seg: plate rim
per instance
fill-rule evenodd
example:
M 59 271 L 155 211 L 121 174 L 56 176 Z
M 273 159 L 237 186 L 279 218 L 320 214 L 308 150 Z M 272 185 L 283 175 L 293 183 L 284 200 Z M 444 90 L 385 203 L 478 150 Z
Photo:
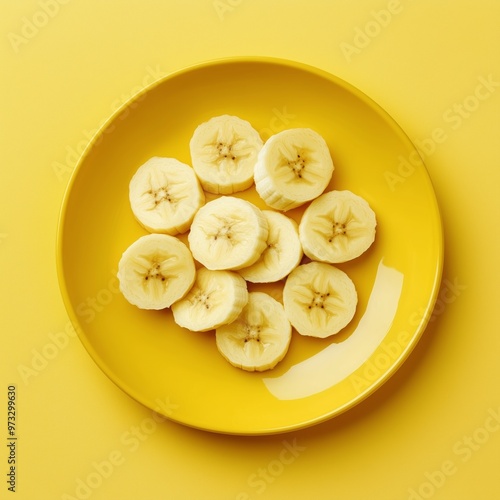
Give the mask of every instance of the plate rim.
M 431 177 L 424 159 L 414 143 L 399 123 L 391 114 L 361 89 L 342 78 L 321 68 L 299 61 L 271 56 L 246 55 L 215 58 L 193 63 L 168 73 L 141 89 L 110 114 L 106 120 L 99 126 L 79 156 L 65 188 L 58 215 L 56 238 L 56 269 L 59 288 L 68 317 L 80 341 L 95 364 L 119 389 L 141 405 L 177 424 L 203 431 L 222 434 L 252 436 L 280 434 L 303 429 L 328 421 L 356 406 L 374 393 L 396 373 L 408 358 L 422 337 L 428 324 L 439 295 L 444 265 L 444 235 L 442 214 Z M 434 194 L 433 200 L 435 205 L 436 218 L 435 223 L 440 236 L 436 246 L 437 259 L 435 263 L 432 290 L 428 297 L 426 306 L 419 323 L 415 328 L 408 343 L 398 357 L 391 365 L 374 383 L 344 404 L 308 420 L 272 428 L 257 430 L 253 429 L 227 430 L 223 428 L 214 428 L 187 422 L 156 410 L 148 405 L 139 394 L 110 369 L 88 339 L 71 302 L 64 273 L 63 256 L 64 230 L 67 208 L 72 190 L 85 159 L 109 125 L 113 123 L 118 116 L 141 97 L 167 81 L 192 72 L 216 66 L 243 64 L 241 63 L 266 64 L 300 70 L 330 81 L 353 94 L 371 108 L 377 111 L 418 155 L 423 167 L 424 173 Z

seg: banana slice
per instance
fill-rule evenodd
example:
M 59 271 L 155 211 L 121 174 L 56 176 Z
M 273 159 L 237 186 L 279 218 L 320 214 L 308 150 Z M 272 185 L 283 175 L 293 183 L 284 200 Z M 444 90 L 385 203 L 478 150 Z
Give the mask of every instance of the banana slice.
M 186 245 L 174 236 L 159 234 L 150 234 L 141 237 L 129 246 L 122 255 L 118 267 L 119 288 L 126 299 L 132 304 L 142 309 L 152 309 L 157 310 L 169 307 L 176 301 L 182 298 L 190 289 L 195 279 L 195 265 L 191 253 Z
M 331 179 L 334 169 L 333 162 L 326 141 L 316 132 L 307 128 L 296 128 L 282 131 L 270 137 L 260 151 L 255 168 L 254 178 L 257 192 L 267 205 L 273 208 L 285 211 L 299 206 L 317 197 L 325 190 Z
M 304 252 L 308 257 L 314 260 L 331 263 L 341 263 L 356 258 L 366 251 L 374 241 L 376 229 L 376 217 L 373 211 L 365 200 L 349 191 L 332 191 L 322 195 L 312 202 L 305 210 L 299 226 L 299 233 Z
M 287 276 L 294 268 L 298 266 L 302 258 L 303 254 L 302 248 L 298 234 L 298 225 L 294 220 L 281 213 L 270 210 L 263 210 L 262 213 L 265 217 L 267 221 L 269 229 L 269 234 L 267 240 L 267 246 L 260 257 L 257 262 L 250 266 L 239 270 L 238 273 L 249 282 L 258 283 L 267 283 L 279 281 Z
M 207 203 L 195 215 L 188 238 L 190 248 L 195 259 L 209 269 L 214 270 L 234 270 L 249 266 L 257 261 L 267 245 L 268 229 L 268 224 L 260 209 L 248 201 L 235 197 L 223 196 Z
M 250 292 L 248 298 L 248 302 L 237 319 L 233 322 L 216 329 L 216 344 L 219 351 L 226 360 L 234 366 L 247 371 L 263 371 L 274 368 L 286 355 L 291 341 L 291 326 L 285 314 L 283 306 L 269 295 L 261 292 Z
M 197 271 L 195 283 L 185 298 L 174 303 L 171 308 L 175 322 L 179 325 L 192 331 L 208 331 L 235 320 L 241 312 L 248 300 L 248 294 L 245 280 L 236 273 L 229 271 L 215 271 L 201 268 Z
M 152 157 L 140 167 L 132 178 L 129 187 L 129 194 L 130 204 L 134 215 L 140 224 L 148 231 L 173 235 L 185 232 L 189 227 L 197 210 L 205 203 L 204 193 L 193 169 L 189 166 L 173 158 Z
M 342 271 L 330 264 L 315 262 L 311 262 L 299 266 L 291 272 L 286 281 L 283 291 L 284 308 L 291 325 L 302 335 L 323 338 L 336 334 L 351 321 L 355 313 L 357 305 L 357 292 L 351 279 Z
M 229 194 L 247 189 L 253 184 L 253 173 L 258 153 L 263 146 L 263 142 L 258 133 L 249 122 L 238 117 L 229 115 L 223 115 L 214 117 L 198 126 L 194 132 L 190 142 L 190 150 L 193 167 L 204 189 L 208 192 L 218 194 Z

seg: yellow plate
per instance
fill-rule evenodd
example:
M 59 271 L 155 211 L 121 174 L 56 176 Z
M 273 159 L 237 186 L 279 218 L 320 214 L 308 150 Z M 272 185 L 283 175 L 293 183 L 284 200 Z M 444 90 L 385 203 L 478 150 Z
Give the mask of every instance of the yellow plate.
M 269 434 L 297 429 L 324 421 L 359 403 L 389 378 L 405 360 L 418 341 L 431 314 L 440 283 L 443 255 L 441 220 L 432 185 L 417 150 L 393 119 L 367 96 L 349 84 L 325 72 L 298 63 L 264 58 L 243 58 L 206 63 L 177 72 L 152 85 L 117 112 L 100 131 L 84 153 L 68 187 L 61 213 L 58 236 L 58 271 L 64 301 L 83 343 L 99 367 L 123 390 L 142 404 L 179 423 L 207 430 L 235 434 Z M 169 311 L 142 311 L 127 303 L 119 292 L 116 271 L 122 252 L 145 232 L 134 219 L 128 202 L 128 184 L 136 169 L 152 156 L 171 156 L 190 164 L 189 141 L 197 125 L 219 114 L 233 114 L 250 121 L 265 139 L 284 128 L 311 127 L 327 140 L 336 168 L 329 189 L 348 189 L 365 198 L 378 216 L 377 240 L 364 256 L 340 266 L 353 280 L 359 293 L 358 311 L 350 325 L 331 339 L 305 338 L 294 332 L 288 355 L 274 370 L 261 373 L 248 373 L 231 366 L 218 353 L 213 332 L 189 333 L 176 326 Z M 265 208 L 253 188 L 239 195 Z M 252 287 L 280 295 L 279 285 Z M 299 221 L 301 208 L 290 212 Z

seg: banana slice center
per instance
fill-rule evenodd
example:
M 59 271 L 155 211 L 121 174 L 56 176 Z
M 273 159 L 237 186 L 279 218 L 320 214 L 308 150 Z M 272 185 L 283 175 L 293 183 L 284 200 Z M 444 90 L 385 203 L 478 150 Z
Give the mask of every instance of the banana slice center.
M 328 297 L 330 297 L 330 292 L 323 293 L 318 291 L 313 291 L 313 296 L 311 302 L 308 306 L 308 309 L 317 308 L 325 309 L 325 303 Z
M 358 220 L 350 210 L 344 214 L 331 214 L 318 217 L 322 219 L 320 224 L 315 231 L 323 235 L 329 243 L 334 243 L 345 238 L 342 237 L 356 238 L 364 235 L 362 222 Z
M 261 336 L 262 329 L 261 325 L 245 324 L 245 333 L 246 335 L 243 340 L 245 344 L 246 343 L 250 341 L 254 341 L 259 342 L 261 341 L 260 334 Z
M 222 162 L 225 158 L 226 159 L 236 160 L 236 156 L 233 150 L 233 149 L 232 145 L 224 143 L 219 141 L 216 146 L 218 153 L 218 162 Z
M 201 290 L 197 290 L 193 297 L 192 302 L 194 305 L 198 305 L 204 307 L 202 308 L 207 309 L 207 310 L 211 308 L 210 299 L 210 293 L 205 292 Z
M 163 202 L 174 203 L 176 200 L 170 192 L 168 186 L 163 186 L 158 189 L 154 190 L 155 189 L 151 189 L 147 192 L 153 199 L 154 206 L 156 206 Z
M 347 232 L 346 224 L 333 221 L 332 228 L 332 233 L 328 240 L 331 243 L 335 237 L 342 235 L 345 236 Z
M 141 281 L 144 288 L 150 288 L 157 291 L 167 286 L 172 278 L 176 278 L 175 268 L 178 264 L 177 260 L 173 257 L 155 256 L 142 255 L 134 259 L 136 267 L 135 272 Z M 167 271 L 171 270 L 170 275 Z
M 303 175 L 303 172 L 306 167 L 306 163 L 307 161 L 303 153 L 297 153 L 296 158 L 287 161 L 287 164 L 296 178 L 302 179 Z
M 144 276 L 144 282 L 148 282 L 152 280 L 157 280 L 163 282 L 167 281 L 167 276 L 162 273 L 161 268 L 161 264 L 157 262 L 153 262 L 153 265 L 149 268 Z
M 227 223 L 227 224 L 220 228 L 214 236 L 214 240 L 216 240 L 219 238 L 226 238 L 230 240 L 232 236 L 232 228 L 231 224 Z
M 299 297 L 298 302 L 311 313 L 314 312 L 320 313 L 329 316 L 333 316 L 338 315 L 340 309 L 341 311 L 343 304 L 338 294 L 330 290 L 325 291 L 323 287 L 322 289 L 312 288 L 305 286 L 299 286 L 297 290 Z
M 207 236 L 215 242 L 220 241 L 225 241 L 233 245 L 237 244 L 237 240 L 236 235 L 238 231 L 236 227 L 235 227 L 240 221 L 227 218 L 218 217 L 216 216 L 217 223 L 215 228 L 211 232 L 207 232 Z

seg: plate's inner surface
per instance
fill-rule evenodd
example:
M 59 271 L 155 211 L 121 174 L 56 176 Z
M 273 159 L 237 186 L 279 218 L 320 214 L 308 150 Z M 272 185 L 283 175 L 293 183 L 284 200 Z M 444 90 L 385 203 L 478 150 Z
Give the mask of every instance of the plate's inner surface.
M 248 60 L 201 66 L 167 78 L 121 112 L 102 133 L 80 165 L 67 194 L 60 231 L 60 267 L 64 295 L 72 318 L 81 330 L 80 337 L 97 363 L 121 388 L 147 406 L 185 424 L 221 432 L 256 434 L 294 429 L 326 419 L 357 403 L 382 383 L 404 359 L 419 338 L 435 296 L 442 263 L 441 229 L 435 197 L 427 173 L 410 142 L 393 121 L 366 97 L 339 80 L 296 65 Z M 310 127 L 322 135 L 328 143 L 335 167 L 330 189 L 348 189 L 365 198 L 376 213 L 378 222 L 376 241 L 366 254 L 352 262 L 338 266 L 354 280 L 359 296 L 358 310 L 349 327 L 329 339 L 302 338 L 295 331 L 287 357 L 273 370 L 262 373 L 247 373 L 231 366 L 217 352 L 213 332 L 192 333 L 175 326 L 169 311 L 142 311 L 128 304 L 118 291 L 116 272 L 121 253 L 136 239 L 147 232 L 134 220 L 128 201 L 128 183 L 139 166 L 152 156 L 173 157 L 190 164 L 189 141 L 196 125 L 219 114 L 233 114 L 251 122 L 264 138 L 285 128 Z M 251 286 L 279 297 L 282 284 Z M 252 189 L 238 195 L 266 208 Z M 299 221 L 303 208 L 287 213 Z

